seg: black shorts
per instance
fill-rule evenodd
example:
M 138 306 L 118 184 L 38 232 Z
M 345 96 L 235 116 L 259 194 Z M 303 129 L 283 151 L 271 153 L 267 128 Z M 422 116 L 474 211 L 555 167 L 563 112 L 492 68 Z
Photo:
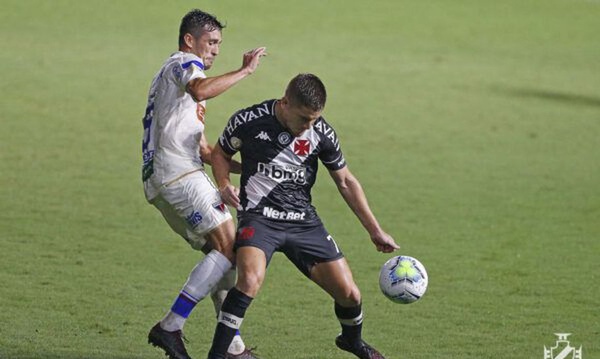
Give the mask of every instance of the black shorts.
M 326 230 L 320 221 L 308 223 L 297 223 L 279 222 L 259 217 L 245 216 L 239 219 L 235 245 L 235 249 L 246 246 L 252 246 L 260 249 L 265 253 L 268 265 L 275 251 L 283 252 L 293 264 L 305 275 L 310 278 L 310 269 L 317 263 L 332 261 L 343 258 L 343 254 L 332 237 Z

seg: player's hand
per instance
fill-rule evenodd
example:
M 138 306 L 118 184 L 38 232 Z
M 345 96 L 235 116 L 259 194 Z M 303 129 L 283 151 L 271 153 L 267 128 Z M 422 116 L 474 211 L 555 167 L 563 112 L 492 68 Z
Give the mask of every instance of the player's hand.
M 379 232 L 370 236 L 372 241 L 375 245 L 378 251 L 385 253 L 390 253 L 400 248 L 400 247 L 394 240 L 390 235 L 383 231 L 379 231 Z
M 239 210 L 240 209 L 241 209 L 239 197 L 239 189 L 230 184 L 225 186 L 220 189 L 220 194 L 222 199 L 224 203 Z
M 243 58 L 242 69 L 246 70 L 250 75 L 254 72 L 258 66 L 260 62 L 260 58 L 267 55 L 266 51 L 266 47 L 259 47 L 244 53 Z

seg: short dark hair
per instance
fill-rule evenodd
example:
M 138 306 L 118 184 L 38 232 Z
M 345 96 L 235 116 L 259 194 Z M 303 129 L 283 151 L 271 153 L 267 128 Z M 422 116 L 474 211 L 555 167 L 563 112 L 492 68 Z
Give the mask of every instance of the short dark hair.
M 301 73 L 294 77 L 289 83 L 285 93 L 286 97 L 294 104 L 305 106 L 314 111 L 320 111 L 324 108 L 326 100 L 326 90 L 324 84 L 316 75 L 308 73 Z
M 204 31 L 210 32 L 216 30 L 221 30 L 225 27 L 215 16 L 198 9 L 192 9 L 182 18 L 179 33 L 179 46 L 185 45 L 184 36 L 186 33 L 190 33 L 194 38 L 198 38 L 202 33 Z

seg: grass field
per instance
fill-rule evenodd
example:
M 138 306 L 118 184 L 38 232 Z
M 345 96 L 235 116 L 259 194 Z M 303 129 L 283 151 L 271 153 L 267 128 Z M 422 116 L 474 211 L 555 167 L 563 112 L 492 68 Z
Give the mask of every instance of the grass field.
M 600 358 L 600 6 L 599 0 L 316 1 L 76 1 L 3 0 L 0 15 L 0 313 L 0 358 L 96 359 L 161 358 L 160 352 L 146 344 L 147 331 L 165 313 L 199 256 L 173 234 L 153 208 L 144 202 L 140 178 L 142 119 L 149 82 L 166 57 L 175 50 L 180 17 L 194 6 L 213 12 L 227 23 L 221 54 L 209 76 L 239 67 L 242 53 L 255 46 L 267 45 L 269 54 L 255 74 L 224 95 L 209 102 L 207 134 L 214 142 L 229 115 L 237 108 L 281 95 L 288 80 L 299 72 L 315 72 L 325 81 L 330 96 L 324 116 L 336 127 L 352 171 L 361 180 L 377 218 L 402 246 L 400 253 L 419 257 L 430 273 L 429 291 L 420 302 L 407 306 L 391 304 L 379 292 L 377 280 L 380 265 L 391 256 L 377 253 L 325 173 L 313 191 L 315 203 L 327 226 L 345 252 L 364 297 L 365 338 L 392 359 L 543 358 L 543 347 L 555 345 L 555 333 L 568 332 L 573 346 L 583 345 L 584 359 Z M 275 256 L 262 291 L 250 309 L 244 323 L 245 338 L 265 358 L 350 359 L 332 344 L 338 329 L 330 299 L 300 274 L 283 256 Z M 213 304 L 206 300 L 197 307 L 185 328 L 193 358 L 205 358 L 214 328 Z

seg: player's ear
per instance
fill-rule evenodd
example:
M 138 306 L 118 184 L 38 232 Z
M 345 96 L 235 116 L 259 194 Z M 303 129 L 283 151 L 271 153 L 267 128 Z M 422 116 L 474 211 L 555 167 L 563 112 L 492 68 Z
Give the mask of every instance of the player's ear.
M 193 35 L 190 33 L 186 33 L 183 38 L 185 43 L 187 47 L 191 48 L 193 47 L 194 39 Z
M 281 105 L 285 107 L 288 107 L 289 105 L 289 101 L 287 97 L 285 96 L 283 96 L 280 101 Z

